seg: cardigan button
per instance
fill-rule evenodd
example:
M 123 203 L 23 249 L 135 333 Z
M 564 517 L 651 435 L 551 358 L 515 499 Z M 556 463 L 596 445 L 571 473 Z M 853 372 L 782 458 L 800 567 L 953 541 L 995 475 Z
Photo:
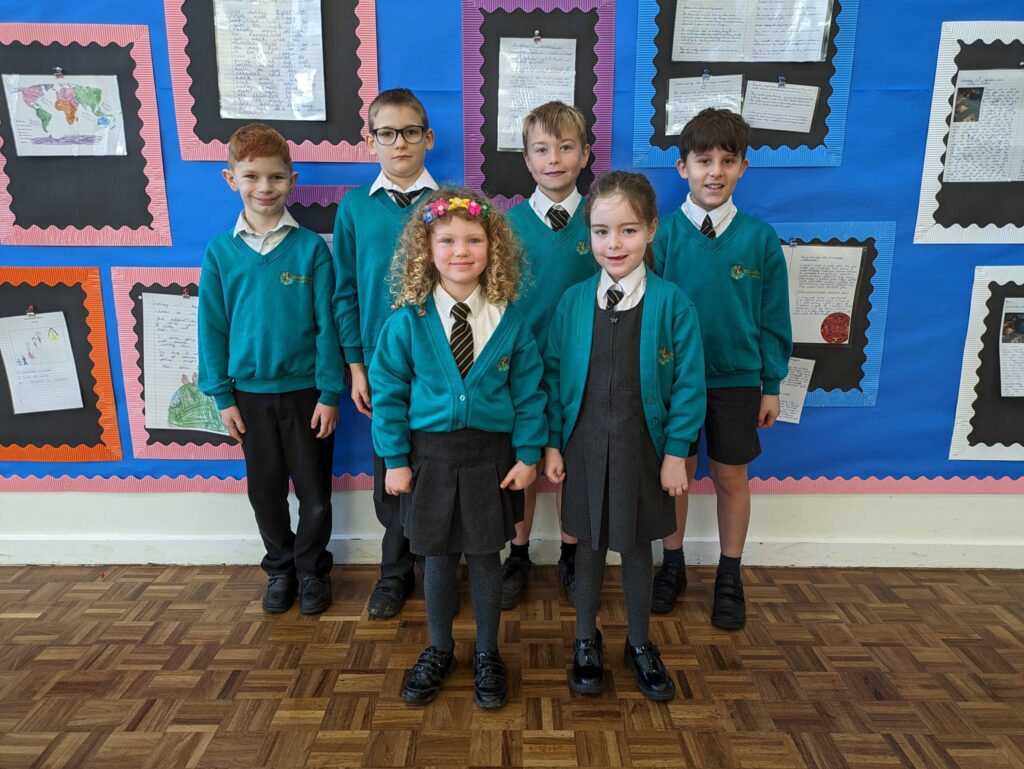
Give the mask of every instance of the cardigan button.
M 654 401 L 654 397 L 650 395 L 649 394 L 646 398 L 646 402 L 651 405 Z
M 460 402 L 464 402 L 466 400 L 466 396 L 464 394 L 459 397 Z

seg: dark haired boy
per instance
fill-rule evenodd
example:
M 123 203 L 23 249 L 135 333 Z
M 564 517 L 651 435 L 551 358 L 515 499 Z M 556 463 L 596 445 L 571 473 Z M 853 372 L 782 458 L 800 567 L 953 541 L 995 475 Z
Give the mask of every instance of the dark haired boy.
M 425 167 L 425 153 L 433 148 L 434 138 L 423 103 L 407 88 L 397 88 L 379 93 L 368 109 L 369 130 L 366 140 L 370 151 L 380 163 L 381 170 L 374 183 L 350 191 L 339 205 L 334 228 L 336 286 L 333 304 L 339 339 L 351 375 L 353 403 L 361 413 L 372 418 L 370 386 L 367 375 L 383 324 L 391 312 L 392 298 L 387 280 L 398 237 L 422 192 L 437 189 L 437 184 Z M 373 454 L 375 513 L 385 530 L 382 538 L 381 575 L 371 594 L 366 611 L 371 618 L 390 618 L 398 613 L 415 586 L 414 559 L 400 522 L 398 498 L 384 493 L 384 460 Z
M 740 563 L 749 524 L 751 503 L 747 466 L 761 451 L 756 428 L 771 428 L 779 413 L 779 383 L 786 376 L 792 345 L 786 265 L 777 234 L 770 225 L 737 209 L 731 196 L 749 164 L 745 157 L 751 129 L 741 116 L 728 110 L 704 109 L 685 126 L 679 138 L 680 157 L 676 165 L 680 177 L 687 181 L 690 192 L 680 208 L 662 219 L 653 245 L 656 272 L 683 288 L 697 308 L 704 348 L 707 391 L 707 415 L 703 430 L 716 494 L 721 554 L 715 584 L 711 624 L 728 630 L 744 627 L 746 615 Z M 652 612 L 669 613 L 686 582 L 682 545 L 689 501 L 685 495 L 676 498 L 677 532 L 664 540 L 664 562 L 653 581 Z M 688 476 L 692 479 L 697 459 L 697 442 L 693 443 L 687 463 Z
M 243 209 L 233 229 L 217 235 L 208 245 L 203 260 L 199 294 L 199 389 L 214 398 L 228 433 L 242 444 L 249 496 L 266 552 L 261 564 L 269 579 L 262 603 L 264 610 L 275 614 L 290 609 L 298 588 L 302 614 L 322 613 L 332 601 L 330 579 L 333 557 L 328 548 L 332 528 L 331 471 L 343 367 L 332 311 L 334 283 L 331 255 L 322 238 L 297 224 L 284 206 L 296 179 L 286 141 L 275 129 L 258 123 L 240 127 L 229 140 L 228 168 L 222 170 L 225 181 L 242 197 Z M 297 531 L 292 533 L 288 501 L 289 478 L 299 500 Z

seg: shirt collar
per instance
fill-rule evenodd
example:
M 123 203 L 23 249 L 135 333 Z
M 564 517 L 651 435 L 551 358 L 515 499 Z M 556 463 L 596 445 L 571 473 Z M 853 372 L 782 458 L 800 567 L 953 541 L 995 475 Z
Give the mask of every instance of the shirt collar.
M 451 312 L 457 301 L 444 289 L 440 283 L 437 283 L 433 291 L 435 303 L 444 318 L 450 316 Z M 463 302 L 470 307 L 470 314 L 475 317 L 478 317 L 484 309 L 487 301 L 483 291 L 482 286 L 478 285 L 471 295 Z
M 603 268 L 601 271 L 598 289 L 600 295 L 604 295 L 612 285 L 618 285 L 623 292 L 623 298 L 629 297 L 645 282 L 647 269 L 645 264 L 642 261 L 639 266 L 630 273 L 617 281 L 613 280 Z
M 531 205 L 541 219 L 546 219 L 549 209 L 557 204 L 547 196 L 537 187 L 530 199 Z M 582 196 L 575 187 L 568 197 L 563 201 L 556 205 L 561 205 L 567 212 L 571 218 L 582 201 Z
M 682 209 L 688 218 L 699 230 L 702 226 L 705 216 L 710 216 L 713 225 L 717 231 L 720 225 L 734 214 L 736 208 L 731 197 L 718 207 L 710 211 L 706 211 L 693 201 L 691 195 L 688 194 L 682 205 Z
M 371 197 L 377 190 L 382 189 L 389 191 L 397 190 L 402 192 L 424 188 L 428 188 L 434 190 L 438 189 L 438 185 L 426 168 L 424 168 L 416 181 L 407 188 L 403 189 L 390 180 L 382 170 L 370 187 L 369 194 Z
M 299 224 L 290 213 L 286 207 L 277 225 L 276 225 L 265 233 L 257 233 L 248 222 L 244 214 L 244 210 L 240 213 L 235 225 L 233 232 L 233 236 L 237 236 L 243 232 L 258 237 L 265 237 L 271 233 L 279 230 L 285 227 L 299 228 Z

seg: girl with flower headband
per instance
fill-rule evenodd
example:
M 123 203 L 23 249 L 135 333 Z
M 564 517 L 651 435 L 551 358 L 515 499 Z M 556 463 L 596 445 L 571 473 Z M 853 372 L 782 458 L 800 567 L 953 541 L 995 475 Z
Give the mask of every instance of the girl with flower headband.
M 634 673 L 639 691 L 651 700 L 672 700 L 676 688 L 649 636 L 652 570 L 651 542 L 675 530 L 674 498 L 687 489 L 685 459 L 705 414 L 703 348 L 694 307 L 679 288 L 646 270 L 658 221 L 654 190 L 644 175 L 618 171 L 605 175 L 590 188 L 584 211 L 594 256 L 602 271 L 569 289 L 560 301 L 549 330 L 544 355 L 550 442 L 545 449 L 545 475 L 555 484 L 563 481 L 562 530 L 579 540 L 575 561 L 576 637 L 569 683 L 574 693 L 599 694 L 604 688 L 602 636 L 595 623 L 608 549 L 621 553 L 622 578 L 628 622 L 623 662 Z
M 374 448 L 386 463 L 385 491 L 400 496 L 401 520 L 413 552 L 424 556 L 424 590 L 431 643 L 406 676 L 401 695 L 409 704 L 422 705 L 434 699 L 455 662 L 452 622 L 457 606 L 456 569 L 465 554 L 477 627 L 474 663 L 476 705 L 486 708 L 502 707 L 507 698 L 507 674 L 497 643 L 502 585 L 499 555 L 523 514 L 523 491 L 536 477 L 536 465 L 548 436 L 541 382 L 543 366 L 534 338 L 515 306 L 521 278 L 521 253 L 503 214 L 482 197 L 466 189 L 446 187 L 421 202 L 405 226 L 391 269 L 396 310 L 384 325 L 370 372 Z

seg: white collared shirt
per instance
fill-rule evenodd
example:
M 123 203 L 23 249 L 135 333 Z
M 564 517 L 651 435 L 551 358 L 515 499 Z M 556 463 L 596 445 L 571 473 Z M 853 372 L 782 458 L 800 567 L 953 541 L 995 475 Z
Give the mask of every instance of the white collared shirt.
M 371 196 L 378 190 L 383 188 L 390 193 L 397 190 L 403 192 L 425 188 L 433 190 L 438 190 L 438 185 L 430 173 L 425 167 L 419 176 L 412 184 L 405 188 L 400 187 L 388 178 L 382 170 L 370 187 L 369 196 Z
M 637 268 L 617 282 L 612 279 L 603 268 L 601 272 L 597 290 L 597 299 L 598 305 L 602 310 L 606 309 L 606 292 L 611 286 L 616 285 L 624 292 L 623 297 L 616 306 L 616 310 L 623 311 L 631 309 L 637 306 L 645 294 L 647 269 L 645 264 L 642 262 Z
M 711 211 L 707 211 L 696 204 L 688 194 L 682 205 L 683 212 L 696 227 L 701 230 L 705 216 L 710 216 L 717 237 L 721 236 L 734 219 L 737 209 L 732 200 L 731 196 L 720 206 Z
M 292 229 L 300 226 L 287 209 L 285 208 L 279 222 L 264 234 L 257 233 L 247 221 L 244 211 L 240 213 L 233 232 L 233 236 L 239 236 L 251 248 L 261 254 L 267 254 L 279 245 Z
M 488 301 L 482 287 L 478 286 L 464 302 L 471 308 L 467 318 L 473 335 L 474 347 L 474 359 L 478 357 L 498 326 L 505 310 L 505 305 L 495 305 Z M 433 295 L 438 314 L 445 332 L 446 338 L 450 340 L 454 323 L 451 312 L 457 302 L 439 283 L 434 288 Z
M 549 209 L 555 205 L 559 205 L 566 210 L 570 218 L 574 215 L 582 200 L 581 194 L 574 188 L 570 195 L 566 199 L 560 203 L 556 203 L 548 198 L 538 187 L 531 196 L 529 200 L 532 209 L 546 226 L 553 229 L 553 227 L 547 216 Z

